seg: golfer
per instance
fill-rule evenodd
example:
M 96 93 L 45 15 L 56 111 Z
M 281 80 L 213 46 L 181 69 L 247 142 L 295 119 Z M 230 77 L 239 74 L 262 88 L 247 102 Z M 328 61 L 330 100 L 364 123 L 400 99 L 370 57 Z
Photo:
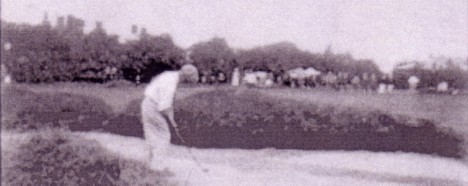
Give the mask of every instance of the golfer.
M 171 134 L 170 136 L 169 123 L 177 130 L 178 130 L 176 122 L 174 120 L 173 102 L 177 87 L 179 83 L 180 75 L 179 71 L 169 66 L 163 66 L 165 67 L 158 68 L 159 74 L 155 76 L 147 86 L 144 92 L 145 97 L 141 105 L 142 123 L 143 123 L 144 137 L 150 148 L 149 162 L 157 161 L 158 166 L 162 165 L 167 153 L 167 149 L 170 144 Z M 153 153 L 157 153 L 156 157 Z

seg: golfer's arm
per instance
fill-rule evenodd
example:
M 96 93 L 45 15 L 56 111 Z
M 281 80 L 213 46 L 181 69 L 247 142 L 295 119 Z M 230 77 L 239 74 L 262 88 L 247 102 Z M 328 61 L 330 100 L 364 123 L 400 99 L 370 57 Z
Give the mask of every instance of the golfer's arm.
M 164 118 L 175 128 L 179 127 L 178 126 L 174 119 L 174 112 L 173 107 L 171 107 L 169 108 L 161 111 L 161 112 Z

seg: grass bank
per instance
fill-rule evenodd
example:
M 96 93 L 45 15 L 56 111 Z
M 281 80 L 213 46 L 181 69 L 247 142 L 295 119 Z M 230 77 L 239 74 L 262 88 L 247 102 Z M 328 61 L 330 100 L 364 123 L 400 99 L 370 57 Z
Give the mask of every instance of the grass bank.
M 181 127 L 181 136 L 192 146 L 208 148 L 212 147 L 221 148 L 262 148 L 273 147 L 283 149 L 299 149 L 312 150 L 321 149 L 330 150 L 334 149 L 351 150 L 392 151 L 414 152 L 459 158 L 463 156 L 462 147 L 463 140 L 451 130 L 447 128 L 438 128 L 432 120 L 414 118 L 386 113 L 379 110 L 369 109 L 355 109 L 351 107 L 338 107 L 333 105 L 308 103 L 265 95 L 259 91 L 252 89 L 219 89 L 214 91 L 197 94 L 180 101 L 176 102 L 176 121 Z M 182 144 L 178 138 L 173 137 L 173 143 Z
M 415 152 L 453 157 L 464 156 L 460 151 L 461 138 L 447 128 L 435 127 L 440 123 L 429 118 L 418 119 L 356 102 L 369 100 L 373 103 L 384 103 L 386 99 L 372 95 L 329 93 L 295 90 L 276 90 L 238 89 L 223 87 L 181 87 L 176 97 L 176 120 L 182 127 L 182 134 L 190 146 L 228 148 L 263 148 L 268 147 L 302 149 L 330 149 Z M 143 132 L 140 117 L 140 107 L 143 87 L 108 87 L 89 85 L 59 84 L 61 85 L 19 85 L 2 89 L 2 96 L 9 99 L 2 99 L 2 129 L 25 131 L 47 128 L 59 128 L 74 131 L 99 131 L 128 136 L 143 137 Z M 344 99 L 344 95 L 354 98 L 354 102 Z M 171 141 L 176 144 L 181 144 L 179 139 L 175 138 Z

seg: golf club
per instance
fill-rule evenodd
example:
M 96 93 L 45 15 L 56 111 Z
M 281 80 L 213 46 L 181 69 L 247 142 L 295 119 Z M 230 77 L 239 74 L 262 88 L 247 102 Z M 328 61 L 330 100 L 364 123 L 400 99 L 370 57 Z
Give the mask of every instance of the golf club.
M 192 153 L 191 151 L 191 147 L 187 146 L 187 145 L 186 141 L 182 138 L 177 128 L 175 128 L 175 132 L 179 139 L 188 147 L 188 151 L 190 155 L 193 160 L 197 165 L 203 172 L 208 172 L 208 169 L 202 167 L 200 163 Z

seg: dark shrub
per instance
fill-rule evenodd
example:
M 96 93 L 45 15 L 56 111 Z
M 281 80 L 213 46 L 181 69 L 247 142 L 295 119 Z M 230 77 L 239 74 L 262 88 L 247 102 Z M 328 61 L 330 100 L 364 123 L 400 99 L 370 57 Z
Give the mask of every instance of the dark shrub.
M 203 147 L 236 148 L 265 148 L 270 147 L 294 149 L 329 149 L 414 152 L 432 154 L 453 157 L 460 157 L 460 147 L 461 139 L 457 138 L 450 132 L 438 130 L 431 121 L 423 120 L 413 120 L 407 123 L 405 119 L 377 111 L 366 111 L 349 108 L 340 108 L 322 105 L 307 104 L 290 100 L 284 100 L 265 96 L 254 90 L 237 91 L 233 89 L 201 93 L 176 102 L 176 119 L 181 129 L 181 134 L 189 146 Z M 182 144 L 180 139 L 173 136 L 172 142 L 176 144 Z
M 168 178 L 172 175 L 168 172 L 159 172 L 151 170 L 140 162 L 121 159 L 109 153 L 103 149 L 95 142 L 90 140 L 80 139 L 76 136 L 72 137 L 70 133 L 66 133 L 55 131 L 42 131 L 38 133 L 34 133 L 28 142 L 20 146 L 6 166 L 5 172 L 2 176 L 2 183 L 5 185 L 168 185 Z

